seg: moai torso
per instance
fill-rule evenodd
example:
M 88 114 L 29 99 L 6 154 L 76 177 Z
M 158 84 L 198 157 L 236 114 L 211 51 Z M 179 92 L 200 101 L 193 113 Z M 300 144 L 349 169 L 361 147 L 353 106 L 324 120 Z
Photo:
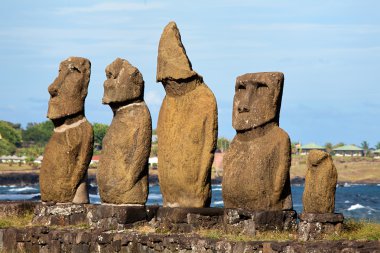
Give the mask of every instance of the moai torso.
M 40 180 L 41 200 L 47 202 L 58 202 L 89 203 L 87 187 L 87 172 L 88 166 L 91 160 L 93 149 L 93 132 L 91 124 L 87 121 L 84 115 L 84 101 L 87 94 L 87 90 L 90 77 L 90 63 L 87 59 L 76 57 L 72 57 L 60 63 L 60 71 L 58 76 L 48 89 L 51 96 L 49 103 L 48 116 L 53 122 L 55 127 L 53 135 L 46 146 L 40 172 Z
M 163 205 L 171 207 L 205 207 L 210 205 L 211 197 L 211 169 L 217 137 L 217 107 L 215 97 L 209 88 L 203 83 L 203 79 L 192 69 L 181 41 L 178 29 L 175 23 L 171 22 L 165 28 L 160 40 L 157 71 L 157 80 L 163 83 L 166 91 L 166 95 L 162 104 L 160 111 L 157 129 L 158 141 L 158 172 L 161 191 L 163 195 Z
M 316 150 L 312 150 L 308 156 L 307 166 L 308 168 L 305 179 L 305 186 L 303 196 L 303 212 L 308 213 L 334 213 L 335 203 L 335 195 L 337 180 L 337 171 L 333 163 L 331 156 L 327 153 L 323 151 Z
M 167 95 L 164 100 L 160 111 L 157 130 L 159 147 L 158 149 L 159 175 L 160 185 L 164 200 L 164 206 L 180 206 L 185 207 L 189 206 L 200 207 L 209 205 L 211 194 L 210 184 L 211 170 L 210 171 L 214 155 L 217 123 L 215 98 L 206 85 L 202 84 L 192 91 L 184 95 L 175 97 Z
M 289 180 L 290 156 L 290 143 L 288 135 L 282 129 L 275 125 L 272 125 L 265 134 L 257 136 L 253 140 L 249 138 L 247 139 L 241 136 L 236 135 L 225 155 L 224 160 L 223 190 L 224 202 L 225 207 L 240 208 L 251 210 L 283 210 L 292 208 L 292 203 Z
M 227 208 L 240 208 L 257 211 L 287 210 L 292 208 L 289 171 L 291 162 L 291 156 L 290 141 L 287 133 L 278 127 L 279 115 L 283 82 L 283 73 L 273 72 L 275 73 L 262 73 L 246 74 L 237 78 L 234 101 L 233 116 L 233 126 L 238 131 L 223 159 L 223 181 L 222 185 L 224 205 Z
M 141 205 L 145 204 L 148 194 L 148 159 L 150 154 L 151 142 L 152 128 L 150 112 L 143 99 L 143 86 L 144 84 L 141 73 L 126 60 L 117 59 L 112 63 L 106 69 L 108 79 L 104 82 L 104 92 L 103 103 L 110 105 L 114 112 L 114 117 L 110 126 L 103 140 L 103 146 L 102 153 L 97 172 L 97 179 L 99 188 L 99 192 L 102 202 L 113 204 L 137 204 Z M 116 80 L 111 76 L 117 76 Z
M 92 157 L 93 141 L 93 133 L 92 126 L 84 119 L 77 125 L 69 126 L 61 130 L 55 130 L 53 134 L 45 148 L 44 157 L 40 172 L 40 177 L 41 199 L 46 202 L 50 201 L 63 203 L 68 202 L 78 202 L 73 200 L 80 185 L 86 193 L 81 197 L 84 203 L 88 203 L 86 177 L 87 179 L 87 169 Z

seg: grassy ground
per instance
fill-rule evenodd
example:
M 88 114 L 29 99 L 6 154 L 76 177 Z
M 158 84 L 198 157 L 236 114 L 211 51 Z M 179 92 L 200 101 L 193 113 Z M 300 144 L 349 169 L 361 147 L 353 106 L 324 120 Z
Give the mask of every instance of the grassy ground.
M 220 229 L 201 229 L 195 233 L 201 235 L 199 236 L 215 239 L 225 239 L 231 241 L 284 241 L 297 240 L 297 232 L 281 231 L 273 231 L 259 232 L 254 236 L 243 235 L 241 234 L 227 233 Z M 340 240 L 344 239 L 351 240 L 380 240 L 380 224 L 376 223 L 372 223 L 367 221 L 346 220 L 344 223 L 343 230 L 340 234 L 333 234 L 325 235 L 323 239 L 328 240 Z M 166 234 L 171 232 L 158 230 L 149 225 L 143 225 L 134 228 L 134 230 L 138 232 L 143 234 L 156 233 L 162 233 Z
M 364 183 L 380 183 L 380 159 L 364 158 L 338 157 L 333 157 L 333 160 L 338 172 L 338 181 L 341 182 Z M 292 164 L 290 172 L 292 178 L 297 177 L 305 177 L 307 168 L 306 162 L 307 156 L 292 156 Z
M 33 218 L 33 212 L 31 212 L 18 216 L 15 215 L 11 216 L 4 216 L 0 217 L 0 229 L 10 227 L 14 227 L 19 228 L 23 227 L 30 226 Z

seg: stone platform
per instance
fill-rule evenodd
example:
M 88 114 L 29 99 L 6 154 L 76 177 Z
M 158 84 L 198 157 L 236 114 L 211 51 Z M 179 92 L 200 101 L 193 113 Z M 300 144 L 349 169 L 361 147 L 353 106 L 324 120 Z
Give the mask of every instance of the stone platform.
M 5 252 L 55 253 L 67 252 L 80 253 L 91 253 L 89 252 L 104 253 L 120 252 L 129 253 L 146 253 L 161 252 L 168 253 L 172 252 L 191 253 L 205 252 L 208 253 L 218 252 L 222 253 L 226 252 L 233 253 L 262 253 L 291 252 L 302 253 L 311 252 L 315 253 L 338 252 L 380 252 L 380 241 L 327 241 L 305 242 L 292 241 L 282 242 L 266 241 L 268 242 L 256 241 L 230 241 L 223 239 L 214 239 L 201 237 L 195 234 L 158 234 L 150 233 L 146 234 L 127 231 L 103 231 L 87 229 L 55 229 L 47 227 L 32 227 L 15 229 L 16 228 L 0 229 L 0 251 Z
M 257 231 L 278 230 L 295 231 L 296 225 L 296 213 L 292 211 L 268 212 L 253 212 L 237 209 L 209 208 L 167 208 L 156 206 L 120 206 L 87 204 L 83 205 L 63 204 L 52 204 L 32 202 L 9 202 L 0 204 L 0 218 L 34 212 L 34 219 L 30 227 L 0 229 L 0 252 L 76 252 L 80 253 L 95 252 L 211 252 L 313 252 L 380 252 L 380 241 L 309 241 L 305 242 L 298 240 L 284 242 L 236 241 L 219 238 L 212 238 L 202 237 L 197 233 L 199 229 L 218 229 L 234 234 L 247 234 L 253 236 Z M 337 215 L 323 216 L 315 214 L 300 214 L 301 221 L 299 228 L 306 224 L 326 223 L 339 224 L 344 217 Z M 328 226 L 319 232 L 327 232 Z
M 256 231 L 276 230 L 280 231 L 285 230 L 296 230 L 296 211 L 266 211 L 254 212 L 238 209 L 208 208 L 170 208 L 155 206 L 134 206 L 79 204 L 56 204 L 40 203 L 35 205 L 33 223 L 48 226 L 54 225 L 59 226 L 86 225 L 92 228 L 100 229 L 104 231 L 129 228 L 136 224 L 147 222 L 152 226 L 163 231 L 187 233 L 192 232 L 201 228 L 206 229 L 223 229 L 228 232 L 241 233 L 249 235 L 254 235 Z

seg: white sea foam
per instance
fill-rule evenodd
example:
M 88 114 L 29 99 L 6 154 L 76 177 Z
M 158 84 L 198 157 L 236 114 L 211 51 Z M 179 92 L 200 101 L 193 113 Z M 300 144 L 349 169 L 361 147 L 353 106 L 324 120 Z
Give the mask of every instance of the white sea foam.
M 217 205 L 221 205 L 225 203 L 222 201 L 215 201 L 214 204 Z
M 162 199 L 162 194 L 158 194 L 152 193 L 148 195 L 148 199 L 153 200 L 158 200 Z
M 32 187 L 26 186 L 28 187 L 16 188 L 8 190 L 11 192 L 22 192 L 26 191 L 37 190 L 37 189 Z
M 222 188 L 220 187 L 216 187 L 211 189 L 213 190 L 211 191 L 222 191 Z
M 349 202 L 351 201 L 347 200 L 343 203 L 351 203 Z
M 354 204 L 356 205 L 352 205 L 346 210 L 350 211 L 354 210 L 359 209 L 365 208 L 366 207 L 360 204 Z

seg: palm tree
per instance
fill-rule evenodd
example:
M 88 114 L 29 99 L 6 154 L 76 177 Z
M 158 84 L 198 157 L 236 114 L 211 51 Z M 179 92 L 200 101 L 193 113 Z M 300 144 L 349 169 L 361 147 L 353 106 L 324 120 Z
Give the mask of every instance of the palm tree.
M 325 144 L 325 148 L 327 153 L 331 153 L 333 149 L 333 147 L 332 143 L 328 142 Z
M 367 155 L 369 148 L 369 143 L 367 141 L 363 141 L 361 144 L 361 147 L 364 151 L 364 156 L 368 156 Z

